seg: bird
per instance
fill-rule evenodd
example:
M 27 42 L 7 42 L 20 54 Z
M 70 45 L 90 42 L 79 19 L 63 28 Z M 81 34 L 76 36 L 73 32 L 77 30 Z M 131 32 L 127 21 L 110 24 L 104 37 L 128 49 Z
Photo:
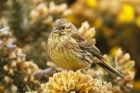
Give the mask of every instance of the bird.
M 55 21 L 53 25 L 53 29 L 48 39 L 47 43 L 48 53 L 50 57 L 54 62 L 56 65 L 60 67 L 65 69 L 70 70 L 76 71 L 82 69 L 86 69 L 88 68 L 94 63 L 98 65 L 108 72 L 109 73 L 115 78 L 121 77 L 122 78 L 124 77 L 114 68 L 106 62 L 105 62 L 103 57 L 99 49 L 83 36 L 73 24 L 67 20 L 63 18 L 60 18 Z

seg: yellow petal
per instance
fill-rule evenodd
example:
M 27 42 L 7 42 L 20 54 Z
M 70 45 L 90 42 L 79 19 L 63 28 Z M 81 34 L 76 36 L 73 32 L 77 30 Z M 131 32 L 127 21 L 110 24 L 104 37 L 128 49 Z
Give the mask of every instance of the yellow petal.
M 134 67 L 135 63 L 134 61 L 130 61 L 125 64 L 125 69 L 130 69 Z
M 71 71 L 69 71 L 68 76 L 68 82 L 73 76 L 73 72 Z
M 47 93 L 56 93 L 56 91 L 52 90 L 48 90 Z M 45 93 L 45 92 L 44 91 L 44 93 Z
M 74 90 L 75 88 L 75 84 L 74 80 L 71 79 L 68 84 L 68 89 L 70 90 Z
M 82 83 L 84 84 L 80 84 L 76 86 L 76 89 L 79 90 L 85 89 L 87 85 L 86 83 Z
M 61 75 L 61 79 L 64 85 L 68 84 L 67 83 L 67 75 L 66 77 L 67 72 L 65 70 Z
M 54 89 L 55 91 L 59 91 L 61 88 L 58 84 L 49 82 L 48 85 L 48 87 Z
M 129 61 L 130 60 L 130 56 L 129 53 L 126 53 L 126 55 L 125 53 L 123 57 L 124 61 Z
M 61 87 L 61 89 L 60 93 L 67 93 L 68 89 L 67 90 L 66 86 L 62 86 L 64 87 Z
M 93 93 L 94 91 L 93 87 L 92 86 L 87 88 L 86 87 L 86 91 L 88 91 L 88 93 Z

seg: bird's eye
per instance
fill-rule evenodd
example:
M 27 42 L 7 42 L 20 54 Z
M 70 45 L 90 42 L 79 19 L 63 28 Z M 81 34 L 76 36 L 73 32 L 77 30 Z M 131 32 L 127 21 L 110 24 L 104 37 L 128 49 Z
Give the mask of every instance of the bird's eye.
M 63 31 L 65 28 L 65 26 L 62 26 Z

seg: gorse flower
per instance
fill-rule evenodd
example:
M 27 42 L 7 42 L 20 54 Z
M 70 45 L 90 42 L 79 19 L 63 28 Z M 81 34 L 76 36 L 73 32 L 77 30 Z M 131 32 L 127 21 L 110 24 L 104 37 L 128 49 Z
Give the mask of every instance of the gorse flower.
M 96 33 L 94 27 L 90 27 L 89 23 L 86 21 L 85 22 L 84 21 L 79 29 L 78 29 L 81 34 L 83 35 L 94 44 L 96 43 L 96 39 L 94 38 Z
M 118 82 L 123 85 L 122 89 L 124 92 L 128 91 L 126 92 L 130 92 L 133 87 L 133 85 L 131 84 L 134 79 L 135 73 L 134 69 L 135 61 L 131 60 L 130 57 L 129 53 L 127 53 L 123 54 L 123 51 L 120 49 L 119 48 L 115 57 L 116 69 L 118 70 L 123 74 L 124 78 L 123 80 L 119 81 L 116 80 L 115 82 L 117 82 L 118 84 Z
M 36 84 L 40 81 L 34 79 L 34 77 L 33 77 L 35 73 L 39 71 L 39 69 L 37 65 L 31 61 L 26 61 L 26 57 L 24 53 L 23 55 L 22 49 L 13 44 L 13 41 L 10 36 L 10 32 L 8 30 L 10 29 L 7 27 L 0 29 L 0 65 L 2 66 L 0 70 L 3 73 L 0 76 L 0 77 L 4 78 L 5 83 L 4 84 L 2 83 L 3 86 L 7 88 L 8 87 L 10 88 L 10 92 L 13 93 L 14 91 L 14 93 L 18 91 L 19 89 L 20 84 L 22 86 L 26 84 L 30 85 L 31 84 Z
M 118 16 L 118 22 L 123 23 L 128 23 L 133 21 L 135 17 L 134 11 L 133 7 L 129 4 L 124 4 L 122 7 L 122 11 L 121 12 Z
M 112 85 L 113 84 L 104 82 L 100 79 L 94 79 L 89 75 L 85 75 L 83 74 L 79 71 L 74 72 L 72 71 L 61 71 L 63 72 L 56 73 L 52 76 L 54 77 L 50 77 L 48 82 L 44 84 L 41 84 L 41 90 L 42 92 L 40 93 L 94 93 L 92 92 L 97 93 L 112 93 Z

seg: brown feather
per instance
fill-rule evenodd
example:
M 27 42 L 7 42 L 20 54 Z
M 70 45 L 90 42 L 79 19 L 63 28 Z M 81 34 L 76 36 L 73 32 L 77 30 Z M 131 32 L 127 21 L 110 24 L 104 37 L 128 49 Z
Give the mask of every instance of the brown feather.
M 93 45 L 90 41 L 86 40 L 85 37 L 78 33 L 74 34 L 73 36 L 76 40 L 79 45 L 79 48 L 80 46 L 81 50 L 85 50 L 89 52 L 94 56 L 96 56 L 100 58 L 103 58 L 101 54 L 101 53 L 97 47 Z
M 108 64 L 102 60 L 101 61 L 103 62 L 96 63 L 109 73 L 115 78 L 119 77 L 124 78 L 118 71 Z
M 116 70 L 111 66 L 105 62 L 103 61 L 103 57 L 101 53 L 97 47 L 95 46 L 83 36 L 78 33 L 75 34 L 71 37 L 75 38 L 78 44 L 81 49 L 82 50 L 83 50 L 87 51 L 93 55 L 93 62 L 94 60 L 95 62 L 93 63 L 96 63 L 109 73 L 114 77 L 117 78 L 118 77 L 122 77 L 123 79 L 123 76 Z M 94 58 L 95 58 L 97 60 L 95 61 Z

